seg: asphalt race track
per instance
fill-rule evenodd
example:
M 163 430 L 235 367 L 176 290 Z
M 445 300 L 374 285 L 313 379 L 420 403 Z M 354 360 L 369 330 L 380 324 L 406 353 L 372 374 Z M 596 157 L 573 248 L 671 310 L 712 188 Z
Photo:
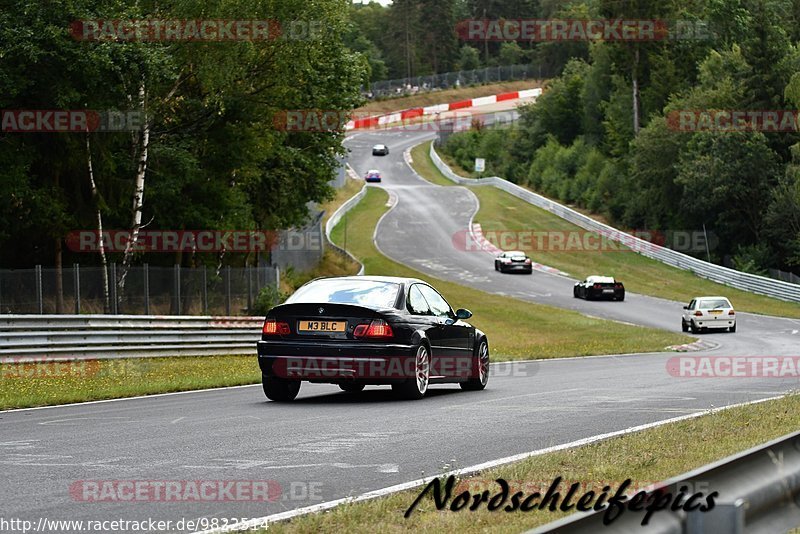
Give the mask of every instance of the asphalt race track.
M 560 360 L 495 367 L 486 392 L 463 392 L 456 386 L 434 386 L 424 401 L 396 401 L 388 388 L 370 388 L 358 395 L 342 393 L 334 386 L 304 384 L 297 402 L 288 405 L 267 402 L 259 386 L 0 413 L 0 463 L 6 482 L 0 486 L 3 517 L 26 519 L 80 519 L 177 520 L 204 517 L 248 519 L 363 493 L 449 470 L 715 407 L 772 397 L 797 388 L 796 379 L 674 379 L 666 370 L 673 353 Z M 492 292 L 579 311 L 595 316 L 678 331 L 681 304 L 628 293 L 625 303 L 579 301 L 572 298 L 572 280 L 536 272 L 531 277 L 501 275 L 493 270 L 491 254 L 455 250 L 451 235 L 466 228 L 477 206 L 474 196 L 465 188 L 433 186 L 415 176 L 404 160 L 403 150 L 431 137 L 431 132 L 398 131 L 357 133 L 348 140 L 353 168 L 362 175 L 369 167 L 382 170 L 385 188 L 396 196 L 397 204 L 379 225 L 377 244 L 385 254 L 422 272 Z M 80 492 L 69 492 L 83 481 L 126 481 L 130 480 L 165 481 L 277 481 L 284 493 L 273 502 L 236 501 L 232 502 L 84 502 Z M 797 355 L 799 321 L 738 314 L 739 333 L 703 335 L 720 345 L 712 355 Z M 393 154 L 385 158 L 373 158 L 369 147 L 378 142 L 389 144 Z

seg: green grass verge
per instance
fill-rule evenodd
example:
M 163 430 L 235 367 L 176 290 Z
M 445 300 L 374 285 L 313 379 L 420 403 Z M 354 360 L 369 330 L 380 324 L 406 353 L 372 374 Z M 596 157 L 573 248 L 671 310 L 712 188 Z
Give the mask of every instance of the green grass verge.
M 41 362 L 26 364 L 20 363 L 0 365 L 0 409 L 21 408 L 119 398 L 212 388 L 252 384 L 260 382 L 261 374 L 254 356 L 150 358 L 67 362 Z
M 563 476 L 561 496 L 575 482 L 581 483 L 580 495 L 593 486 L 598 494 L 606 483 L 616 489 L 623 480 L 632 479 L 634 488 L 642 488 L 654 482 L 664 480 L 795 431 L 800 423 L 800 396 L 795 395 L 765 403 L 719 411 L 712 414 L 615 438 L 578 448 L 551 453 L 487 471 L 459 483 L 459 491 L 468 490 L 474 494 L 488 489 L 493 496 L 500 488 L 493 480 L 503 478 L 515 489 L 530 494 L 544 486 L 545 490 L 556 477 Z M 423 499 L 409 519 L 402 516 L 420 493 L 420 488 L 369 501 L 342 505 L 327 512 L 303 516 L 291 521 L 270 525 L 269 533 L 351 532 L 402 532 L 517 533 L 558 519 L 565 514 L 537 510 L 530 512 L 488 512 L 484 504 L 479 511 L 452 512 L 448 509 L 438 511 L 430 494 Z M 715 489 L 696 488 L 707 494 Z
M 698 277 L 688 271 L 681 270 L 653 260 L 622 247 L 622 250 L 577 252 L 537 250 L 528 252 L 535 261 L 561 270 L 579 279 L 596 274 L 613 276 L 623 281 L 628 291 L 688 303 L 694 296 L 711 295 L 726 295 L 739 311 L 768 315 L 800 318 L 800 305 L 739 290 Z M 546 211 L 493 187 L 470 187 L 480 201 L 480 209 L 474 220 L 481 225 L 485 235 L 491 240 L 492 232 L 540 231 L 579 232 L 583 236 L 584 230 Z M 415 148 L 412 152 L 416 172 L 426 179 L 436 184 L 449 185 L 454 183 L 441 174 L 430 159 L 428 142 Z
M 442 280 L 434 280 L 434 284 L 453 306 L 468 308 L 475 314 L 473 323 L 487 334 L 495 361 L 505 360 L 662 351 L 668 346 L 690 342 L 694 339 L 679 334 L 587 317 L 578 313 L 494 295 Z M 380 188 L 370 187 L 366 196 L 348 215 L 348 250 L 364 262 L 366 274 L 428 278 L 420 273 L 393 261 L 378 252 L 372 242 L 373 232 L 379 219 L 386 210 L 387 193 Z M 332 240 L 341 246 L 345 226 L 341 222 L 332 233 Z M 578 330 L 582 336 L 574 336 Z

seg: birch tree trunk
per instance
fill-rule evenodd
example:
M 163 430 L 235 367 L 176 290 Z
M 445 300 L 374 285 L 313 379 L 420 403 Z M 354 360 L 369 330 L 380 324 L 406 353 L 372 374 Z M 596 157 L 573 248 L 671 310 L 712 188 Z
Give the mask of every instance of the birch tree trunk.
M 138 240 L 142 225 L 142 216 L 145 179 L 147 170 L 150 135 L 150 127 L 146 109 L 146 88 L 143 78 L 139 87 L 139 107 L 145 115 L 142 128 L 138 135 L 139 147 L 132 206 L 132 218 L 130 236 L 126 244 L 122 265 L 122 271 L 119 284 L 119 294 L 124 295 L 125 283 L 131 264 Z
M 98 189 L 94 178 L 91 152 L 90 135 L 87 130 L 86 137 L 87 159 L 87 164 L 92 198 L 96 211 L 97 229 L 99 237 L 99 253 L 101 258 L 103 281 L 104 307 L 105 314 L 110 311 L 109 282 L 107 263 L 107 259 L 105 249 L 103 231 L 103 222 Z
M 639 91 L 639 85 L 638 74 L 640 59 L 640 52 L 638 44 L 635 45 L 633 69 L 632 74 L 633 100 L 633 120 L 634 136 L 638 135 L 640 130 Z

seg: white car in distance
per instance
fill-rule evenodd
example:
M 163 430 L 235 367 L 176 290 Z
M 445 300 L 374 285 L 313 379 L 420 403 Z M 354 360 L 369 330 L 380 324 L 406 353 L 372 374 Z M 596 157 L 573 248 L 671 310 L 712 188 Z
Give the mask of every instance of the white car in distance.
M 736 313 L 730 301 L 725 297 L 697 297 L 690 302 L 684 309 L 681 324 L 683 332 L 687 332 L 698 333 L 702 331 L 713 329 L 725 329 L 730 332 L 736 332 Z

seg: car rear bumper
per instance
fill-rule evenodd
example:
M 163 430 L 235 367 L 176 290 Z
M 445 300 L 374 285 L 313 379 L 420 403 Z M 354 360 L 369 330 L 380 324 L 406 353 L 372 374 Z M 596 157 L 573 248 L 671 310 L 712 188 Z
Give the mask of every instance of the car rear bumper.
M 532 273 L 532 265 L 516 264 L 501 264 L 500 267 L 502 271 L 507 272 L 519 272 Z
M 624 290 L 615 290 L 610 293 L 603 292 L 602 290 L 590 290 L 589 294 L 590 298 L 595 300 L 608 299 L 619 299 L 625 296 Z
M 723 320 L 694 320 L 695 324 L 700 328 L 713 329 L 726 329 L 735 326 L 736 322 L 735 319 L 728 320 L 727 318 Z
M 326 383 L 337 383 L 350 380 L 357 380 L 372 384 L 389 384 L 415 377 L 415 368 L 416 346 L 398 344 L 301 342 L 269 341 L 259 341 L 258 346 L 259 363 L 263 376 L 295 379 Z

